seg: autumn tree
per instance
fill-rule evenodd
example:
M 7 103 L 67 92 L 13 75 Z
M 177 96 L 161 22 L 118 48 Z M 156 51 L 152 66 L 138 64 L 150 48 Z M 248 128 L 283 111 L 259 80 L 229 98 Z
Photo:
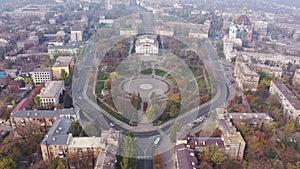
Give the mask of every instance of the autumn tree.
M 71 123 L 70 130 L 73 136 L 75 137 L 79 136 L 82 130 L 82 126 L 80 125 L 79 121 L 75 120 L 77 121 L 74 121 Z
M 7 157 L 9 158 L 5 158 L 1 159 L 0 164 L 0 168 L 3 169 L 15 169 L 19 168 L 16 166 L 18 166 L 16 161 L 15 161 L 11 158 Z

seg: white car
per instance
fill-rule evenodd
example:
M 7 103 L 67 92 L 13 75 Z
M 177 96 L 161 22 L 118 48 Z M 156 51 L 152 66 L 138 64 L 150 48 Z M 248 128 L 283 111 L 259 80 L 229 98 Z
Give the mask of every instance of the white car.
M 80 101 L 81 99 L 81 97 L 79 96 Z
M 109 123 L 110 126 L 113 127 L 114 127 L 114 124 L 113 123 Z

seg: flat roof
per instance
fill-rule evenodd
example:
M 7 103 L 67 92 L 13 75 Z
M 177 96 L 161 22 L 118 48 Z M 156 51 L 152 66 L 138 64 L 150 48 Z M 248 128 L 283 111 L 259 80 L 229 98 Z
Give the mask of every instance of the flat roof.
M 45 87 L 42 89 L 40 94 L 39 95 L 40 98 L 53 98 L 57 95 L 61 88 L 64 88 L 64 81 L 49 81 L 45 83 Z
M 68 66 L 72 63 L 73 59 L 73 56 L 59 56 L 56 60 L 56 61 L 53 66 L 54 67 L 64 67 Z
M 272 82 L 281 92 L 284 96 L 295 108 L 295 109 L 300 110 L 300 102 L 296 96 L 286 87 L 286 85 L 280 82 L 276 81 L 272 81 Z
M 99 148 L 100 146 L 101 141 L 101 137 L 72 137 L 69 141 L 68 149 L 69 148 L 94 148 L 92 147 L 96 148 Z
M 51 73 L 52 69 L 50 68 L 35 68 L 35 69 L 30 72 L 30 73 L 39 72 L 47 72 Z
M 77 110 L 75 109 L 59 109 L 55 110 L 17 110 L 10 116 L 13 118 L 35 118 L 37 119 L 59 117 L 68 115 L 75 116 L 77 115 Z
M 52 145 L 50 144 L 57 145 L 67 145 L 70 135 L 68 135 L 69 131 L 69 129 L 73 120 L 74 119 L 68 118 L 63 117 L 59 119 L 55 121 L 55 122 L 50 129 L 43 140 L 42 140 L 41 144 L 47 144 Z

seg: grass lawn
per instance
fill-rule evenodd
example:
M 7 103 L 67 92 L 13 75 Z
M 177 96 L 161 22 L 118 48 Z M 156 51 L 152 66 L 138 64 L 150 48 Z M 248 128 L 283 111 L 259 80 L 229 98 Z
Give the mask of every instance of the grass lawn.
M 206 86 L 206 83 L 204 77 L 202 77 L 198 79 L 197 84 L 198 82 L 198 87 L 203 88 L 207 87 Z
M 159 69 L 155 69 L 155 75 L 158 76 L 162 77 L 166 75 L 168 73 L 164 71 Z
M 108 73 L 98 72 L 97 80 L 106 80 L 109 76 L 109 74 Z

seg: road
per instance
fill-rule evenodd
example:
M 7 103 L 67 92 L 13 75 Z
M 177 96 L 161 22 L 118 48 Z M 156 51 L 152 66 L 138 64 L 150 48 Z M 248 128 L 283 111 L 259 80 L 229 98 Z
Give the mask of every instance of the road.
M 168 132 L 168 130 L 173 123 L 172 122 L 164 124 L 160 128 L 155 126 L 147 131 L 142 131 L 135 127 L 123 123 L 115 119 L 87 97 L 87 92 L 88 84 L 91 78 L 94 78 L 93 73 L 97 72 L 95 63 L 102 59 L 97 57 L 97 53 L 95 49 L 97 49 L 99 39 L 96 38 L 89 41 L 84 49 L 84 54 L 81 59 L 77 61 L 74 72 L 72 89 L 73 101 L 75 107 L 80 109 L 81 123 L 84 127 L 91 126 L 98 131 L 90 130 L 86 131 L 89 136 L 98 135 L 99 131 L 109 129 L 111 123 L 113 123 L 115 129 L 120 130 L 125 134 L 128 130 L 133 131 L 134 136 L 139 138 L 138 154 L 139 161 L 138 164 L 138 168 L 146 169 L 147 168 L 153 168 L 153 163 L 152 159 L 155 149 L 153 145 L 155 138 L 163 133 Z M 198 117 L 202 116 L 208 113 L 212 110 L 223 105 L 229 97 L 230 92 L 226 82 L 228 82 L 224 76 L 224 69 L 219 64 L 212 45 L 208 45 L 208 52 L 214 56 L 210 58 L 210 61 L 214 67 L 217 91 L 215 97 L 210 102 L 200 106 L 200 108 L 196 108 L 187 112 L 177 120 L 183 125 L 186 125 L 196 119 L 188 114 L 196 113 Z M 142 14 L 143 22 L 145 27 L 144 32 L 153 32 L 150 14 L 135 6 L 138 12 Z M 165 141 L 166 138 L 162 138 L 161 142 Z

